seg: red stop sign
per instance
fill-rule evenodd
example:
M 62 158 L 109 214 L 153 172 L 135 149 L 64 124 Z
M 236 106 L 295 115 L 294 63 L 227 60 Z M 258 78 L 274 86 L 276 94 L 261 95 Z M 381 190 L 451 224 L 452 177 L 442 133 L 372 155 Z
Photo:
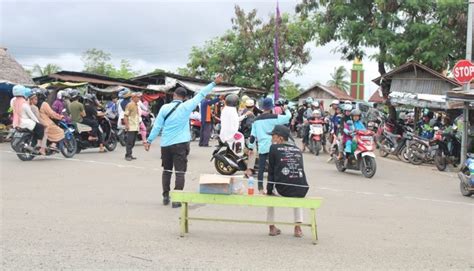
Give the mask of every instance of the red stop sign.
M 468 83 L 474 79 L 474 65 L 471 61 L 467 60 L 459 60 L 453 68 L 453 74 L 455 78 L 459 83 L 464 84 Z

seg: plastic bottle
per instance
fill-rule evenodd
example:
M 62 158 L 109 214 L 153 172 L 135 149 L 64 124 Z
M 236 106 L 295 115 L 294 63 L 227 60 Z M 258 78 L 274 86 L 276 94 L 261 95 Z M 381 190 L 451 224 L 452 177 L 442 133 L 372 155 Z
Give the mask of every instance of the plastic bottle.
M 250 176 L 248 179 L 248 193 L 247 193 L 250 197 L 250 195 L 254 195 L 254 180 L 253 176 Z

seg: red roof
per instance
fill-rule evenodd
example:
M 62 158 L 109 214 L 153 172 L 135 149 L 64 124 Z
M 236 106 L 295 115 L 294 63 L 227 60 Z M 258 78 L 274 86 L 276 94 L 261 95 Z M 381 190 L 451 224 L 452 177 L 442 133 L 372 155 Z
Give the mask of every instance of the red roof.
M 369 102 L 376 103 L 383 103 L 384 101 L 384 100 L 381 94 L 381 90 L 379 89 L 375 91 L 372 95 L 369 100 Z

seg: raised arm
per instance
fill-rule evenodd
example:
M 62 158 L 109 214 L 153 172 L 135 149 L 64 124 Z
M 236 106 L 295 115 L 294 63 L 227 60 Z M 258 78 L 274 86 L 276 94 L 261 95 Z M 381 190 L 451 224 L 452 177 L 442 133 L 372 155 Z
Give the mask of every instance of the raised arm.
M 182 106 L 184 107 L 187 112 L 188 110 L 190 114 L 198 105 L 212 90 L 216 85 L 221 83 L 222 81 L 222 76 L 218 75 L 214 81 L 202 89 L 191 99 L 185 102 L 184 102 Z
M 291 113 L 289 109 L 286 109 L 284 115 L 278 115 L 277 122 L 278 125 L 281 125 L 288 124 L 291 118 Z

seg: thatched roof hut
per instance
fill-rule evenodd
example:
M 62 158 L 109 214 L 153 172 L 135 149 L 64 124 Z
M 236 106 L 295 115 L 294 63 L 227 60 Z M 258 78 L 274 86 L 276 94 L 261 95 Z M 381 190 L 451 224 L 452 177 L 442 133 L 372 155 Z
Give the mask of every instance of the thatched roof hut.
M 18 62 L 11 56 L 7 53 L 7 49 L 0 47 L 0 83 L 5 81 L 13 84 L 34 85 L 34 83 L 28 74 Z

